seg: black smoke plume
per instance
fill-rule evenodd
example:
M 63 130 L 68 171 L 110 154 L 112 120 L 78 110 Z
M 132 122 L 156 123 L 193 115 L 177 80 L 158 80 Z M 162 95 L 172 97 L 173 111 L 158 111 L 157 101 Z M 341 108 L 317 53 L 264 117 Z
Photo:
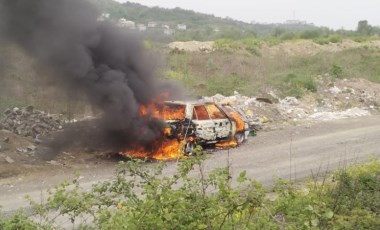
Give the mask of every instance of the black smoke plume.
M 89 102 L 95 107 L 102 112 L 102 118 L 71 127 L 53 143 L 55 147 L 63 147 L 75 143 L 80 143 L 96 147 L 103 147 L 112 150 L 121 150 L 129 147 L 137 143 L 148 144 L 158 137 L 164 124 L 157 120 L 139 116 L 139 105 L 148 103 L 170 87 L 161 83 L 156 80 L 156 73 L 157 61 L 150 53 L 145 50 L 141 41 L 135 34 L 103 22 L 97 22 L 99 14 L 95 7 L 85 0 L 0 0 L 0 39 L 17 44 L 31 56 L 36 59 L 39 67 L 52 71 L 52 75 L 67 92 L 79 91 L 87 95 Z

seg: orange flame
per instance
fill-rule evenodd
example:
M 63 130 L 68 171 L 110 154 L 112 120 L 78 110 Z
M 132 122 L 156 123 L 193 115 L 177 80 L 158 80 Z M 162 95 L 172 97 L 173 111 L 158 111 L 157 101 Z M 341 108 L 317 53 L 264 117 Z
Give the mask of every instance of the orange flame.
M 183 149 L 184 143 L 175 139 L 165 139 L 161 141 L 156 141 L 154 144 L 152 152 L 147 151 L 144 147 L 138 147 L 128 151 L 120 153 L 121 155 L 129 157 L 142 158 L 150 158 L 158 160 L 164 160 L 177 159 L 182 157 L 183 155 Z
M 232 138 L 232 140 L 225 141 L 216 143 L 215 146 L 215 147 L 220 148 L 233 148 L 238 146 L 237 140 L 234 138 Z
M 120 153 L 121 155 L 129 157 L 144 158 L 150 158 L 154 159 L 161 160 L 177 159 L 183 156 L 183 149 L 184 145 L 181 140 L 182 136 L 178 136 L 176 139 L 162 138 L 157 139 L 153 143 L 152 149 L 148 150 L 143 146 L 137 146 L 130 150 Z M 163 102 L 165 98 L 168 98 L 168 95 L 163 95 L 158 99 L 157 99 L 152 103 L 145 105 L 140 105 L 140 115 L 143 116 L 165 120 L 180 120 L 184 119 L 185 115 L 185 105 L 172 104 Z M 164 137 L 170 136 L 172 131 L 170 127 L 166 127 L 161 131 Z
M 224 104 L 223 109 L 226 113 L 229 118 L 235 121 L 236 125 L 236 132 L 244 132 L 245 128 L 245 124 L 244 120 L 243 120 L 241 115 L 231 107 L 229 105 L 225 105 Z

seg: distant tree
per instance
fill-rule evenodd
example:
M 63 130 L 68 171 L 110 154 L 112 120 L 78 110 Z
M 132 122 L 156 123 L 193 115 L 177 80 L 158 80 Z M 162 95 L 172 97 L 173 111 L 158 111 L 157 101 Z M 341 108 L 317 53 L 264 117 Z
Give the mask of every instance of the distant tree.
M 279 38 L 277 37 L 281 37 L 284 33 L 288 32 L 283 28 L 277 27 L 273 30 L 273 36 Z
M 372 26 L 369 25 L 367 20 L 362 20 L 358 22 L 357 31 L 358 34 L 363 35 L 371 35 L 372 33 Z
M 300 34 L 300 38 L 305 39 L 314 39 L 320 37 L 322 35 L 322 31 L 319 29 L 315 29 L 313 30 L 308 30 L 304 31 Z

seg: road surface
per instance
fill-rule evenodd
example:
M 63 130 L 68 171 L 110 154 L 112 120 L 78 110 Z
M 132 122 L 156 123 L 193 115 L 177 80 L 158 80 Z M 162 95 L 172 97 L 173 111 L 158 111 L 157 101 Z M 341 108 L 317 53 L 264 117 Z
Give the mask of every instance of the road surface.
M 217 151 L 211 154 L 210 159 L 206 160 L 205 165 L 206 172 L 216 167 L 223 167 L 230 163 L 234 177 L 243 170 L 247 170 L 247 175 L 266 185 L 271 185 L 276 178 L 289 179 L 293 181 L 300 180 L 313 174 L 323 173 L 355 163 L 360 163 L 368 160 L 372 157 L 380 158 L 380 116 L 372 116 L 353 119 L 345 119 L 312 124 L 305 123 L 300 125 L 289 126 L 279 130 L 259 132 L 256 137 L 250 137 L 247 143 L 235 149 Z M 27 194 L 37 201 L 46 198 L 45 191 L 63 180 L 72 180 L 76 171 L 82 175 L 81 185 L 86 188 L 90 188 L 91 184 L 105 179 L 112 178 L 116 163 L 117 162 L 103 159 L 101 163 L 93 161 L 75 166 L 58 167 L 54 170 L 46 170 L 28 175 L 24 175 L 0 180 L 0 204 L 4 213 L 9 214 L 21 207 L 27 207 L 28 203 L 24 198 Z M 166 172 L 170 173 L 175 171 L 177 162 L 169 162 Z

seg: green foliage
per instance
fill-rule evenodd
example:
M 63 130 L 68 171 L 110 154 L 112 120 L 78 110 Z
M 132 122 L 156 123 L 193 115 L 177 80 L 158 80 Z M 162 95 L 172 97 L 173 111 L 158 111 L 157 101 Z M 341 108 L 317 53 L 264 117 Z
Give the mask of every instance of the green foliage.
M 332 66 L 330 72 L 330 74 L 334 77 L 339 78 L 343 78 L 344 71 L 343 70 L 341 66 L 335 64 L 333 65 Z
M 215 41 L 213 47 L 216 50 L 221 51 L 226 53 L 230 53 L 235 52 L 241 49 L 242 48 L 240 43 L 231 39 L 219 39 Z
M 213 47 L 215 50 L 230 54 L 235 52 L 242 51 L 246 51 L 250 54 L 258 56 L 260 56 L 259 49 L 262 44 L 262 42 L 254 38 L 248 38 L 241 40 L 236 40 L 228 39 L 222 38 L 224 39 L 219 39 L 215 41 Z
M 314 39 L 319 38 L 322 34 L 321 30 L 315 29 L 313 30 L 307 30 L 303 32 L 300 34 L 300 38 L 305 39 Z
M 333 35 L 331 36 L 322 38 L 318 38 L 313 40 L 314 42 L 321 45 L 325 45 L 331 43 L 341 43 L 342 41 L 342 40 L 341 36 L 337 35 Z
M 297 38 L 297 34 L 294 32 L 285 32 L 287 33 L 283 33 L 280 37 L 280 39 L 284 41 L 287 40 L 292 40 Z
M 227 96 L 229 95 L 233 95 L 234 91 L 237 91 L 241 93 L 244 93 L 249 90 L 249 80 L 248 78 L 244 76 L 240 76 L 236 74 L 231 74 L 231 75 L 223 77 L 213 77 L 208 80 L 206 84 L 207 90 L 207 94 L 209 95 L 213 95 L 219 93 Z
M 199 155 L 183 161 L 178 165 L 178 172 L 168 176 L 164 172 L 165 164 L 157 164 L 147 168 L 143 161 L 136 160 L 120 164 L 116 173 L 116 178 L 111 181 L 102 182 L 95 185 L 90 192 L 83 191 L 76 182 L 72 184 L 64 183 L 58 186 L 52 193 L 46 205 L 42 206 L 35 204 L 39 214 L 46 218 L 49 211 L 53 210 L 62 215 L 69 216 L 74 223 L 79 217 L 90 216 L 94 218 L 93 222 L 81 227 L 101 229 L 260 229 L 269 218 L 267 212 L 258 212 L 258 208 L 262 207 L 265 193 L 262 186 L 254 180 L 249 179 L 243 171 L 236 180 L 236 185 L 232 186 L 231 176 L 229 167 L 219 168 L 206 175 L 203 169 L 203 157 Z M 189 172 L 198 172 L 199 177 L 190 176 Z M 272 222 L 267 226 L 275 226 Z M 256 224 L 255 219 L 261 219 Z
M 278 198 L 274 203 L 274 212 L 278 215 L 284 215 L 287 222 L 285 226 L 289 229 L 379 229 L 380 225 L 379 213 L 380 203 L 380 160 L 374 160 L 366 165 L 353 167 L 348 169 L 341 170 L 335 173 L 330 177 L 325 176 L 321 182 L 315 177 L 303 187 L 298 189 L 293 185 L 284 181 L 279 181 L 273 190 L 278 194 Z
M 0 229 L 3 230 L 47 230 L 54 229 L 48 226 L 44 226 L 36 223 L 31 220 L 22 212 L 18 212 L 18 213 L 14 215 L 7 219 L 3 219 L 1 215 L 0 216 Z
M 291 96 L 299 98 L 303 96 L 306 92 L 316 92 L 317 90 L 317 86 L 316 82 L 313 77 L 293 74 L 289 74 L 284 78 L 282 79 L 279 86 L 284 96 Z
M 4 109 L 16 107 L 21 107 L 25 105 L 25 102 L 24 102 L 18 98 L 14 97 L 7 97 L 1 96 L 0 99 L 0 114 L 1 114 L 6 110 Z
M 114 179 L 95 184 L 89 192 L 80 187 L 77 180 L 71 183 L 64 182 L 51 191 L 46 204 L 31 202 L 36 213 L 33 222 L 21 213 L 7 219 L 0 218 L 0 229 L 12 230 L 21 229 L 60 229 L 55 224 L 55 218 L 51 213 L 58 213 L 58 217 L 66 216 L 81 229 L 273 229 L 380 229 L 380 160 L 373 160 L 368 164 L 340 170 L 330 176 L 326 174 L 320 179 L 319 175 L 313 175 L 309 182 L 299 186 L 281 179 L 277 181 L 270 199 L 263 186 L 247 176 L 245 170 L 235 178 L 231 177 L 230 167 L 218 168 L 206 174 L 203 165 L 204 157 L 199 150 L 195 157 L 184 159 L 178 164 L 177 171 L 170 175 L 166 175 L 164 163 L 147 165 L 144 161 L 136 160 L 120 163 Z M 91 221 L 83 221 L 90 217 Z

